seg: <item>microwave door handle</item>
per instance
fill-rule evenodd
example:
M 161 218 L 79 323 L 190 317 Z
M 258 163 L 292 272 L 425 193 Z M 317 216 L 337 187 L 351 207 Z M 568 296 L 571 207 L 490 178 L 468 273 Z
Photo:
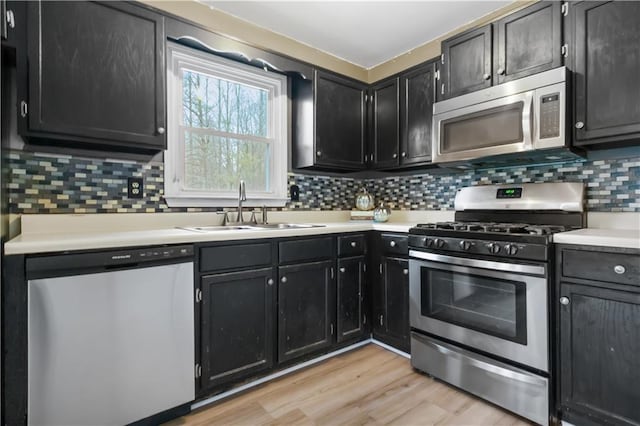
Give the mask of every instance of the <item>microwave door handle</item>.
M 534 96 L 534 91 L 529 91 L 525 93 L 523 109 L 523 119 L 522 123 L 523 129 L 523 146 L 525 150 L 529 150 L 533 149 L 533 142 L 532 135 L 533 137 L 534 110 L 533 106 Z

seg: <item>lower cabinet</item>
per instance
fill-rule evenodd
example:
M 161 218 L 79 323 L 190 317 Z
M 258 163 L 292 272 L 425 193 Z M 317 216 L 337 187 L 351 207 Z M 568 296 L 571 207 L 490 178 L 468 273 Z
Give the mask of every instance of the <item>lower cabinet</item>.
M 274 363 L 275 299 L 275 268 L 262 268 L 262 269 L 202 276 L 201 357 L 202 372 L 201 379 L 201 388 L 210 388 L 233 381 L 272 367 Z
M 408 260 L 404 259 L 382 256 L 381 261 L 381 276 L 376 293 L 379 299 L 377 316 L 374 320 L 374 337 L 381 341 L 408 353 L 410 348 L 409 303 L 409 291 Z
M 556 302 L 558 323 L 557 338 L 559 352 L 557 374 L 559 385 L 558 406 L 561 420 L 576 424 L 621 425 L 640 425 L 640 250 L 570 245 L 560 245 L 557 250 L 558 285 Z
M 327 348 L 333 344 L 335 328 L 336 298 L 336 289 L 333 271 L 334 261 L 315 262 L 278 267 L 279 282 L 278 288 L 278 361 L 283 362 Z
M 338 259 L 337 289 L 337 341 L 342 342 L 364 334 L 367 320 L 365 305 L 365 286 L 366 260 L 365 256 L 358 256 L 358 257 Z

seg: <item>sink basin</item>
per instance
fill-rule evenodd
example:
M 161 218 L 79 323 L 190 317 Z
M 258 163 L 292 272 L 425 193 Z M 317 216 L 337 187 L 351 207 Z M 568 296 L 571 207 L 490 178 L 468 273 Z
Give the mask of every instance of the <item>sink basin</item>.
M 271 224 L 262 224 L 240 225 L 230 225 L 226 226 L 222 225 L 214 226 L 205 226 L 183 227 L 177 227 L 180 229 L 196 232 L 201 232 L 203 233 L 220 231 L 239 230 L 246 230 L 289 229 L 300 229 L 322 227 L 327 225 L 305 224 L 281 223 L 273 223 Z

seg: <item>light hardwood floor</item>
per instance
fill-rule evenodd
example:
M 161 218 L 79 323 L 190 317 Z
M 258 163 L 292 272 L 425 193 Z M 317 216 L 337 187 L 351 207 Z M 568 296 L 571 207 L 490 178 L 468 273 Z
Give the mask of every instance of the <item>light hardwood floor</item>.
M 281 378 L 245 393 L 170 422 L 168 426 L 235 425 L 419 425 L 528 425 L 528 423 L 492 405 L 412 370 L 409 360 L 372 344 L 338 356 L 306 369 Z

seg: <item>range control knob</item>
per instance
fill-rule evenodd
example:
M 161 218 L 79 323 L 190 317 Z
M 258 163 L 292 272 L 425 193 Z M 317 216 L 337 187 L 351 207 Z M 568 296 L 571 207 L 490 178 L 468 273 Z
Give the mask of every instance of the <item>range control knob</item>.
M 425 247 L 432 247 L 433 245 L 433 239 L 429 238 L 426 238 L 424 244 Z
M 513 256 L 517 254 L 518 252 L 518 247 L 514 244 L 506 244 L 504 248 L 506 253 L 509 255 Z
M 438 238 L 436 238 L 433 243 L 436 248 L 443 248 L 445 244 L 445 241 Z
M 463 240 L 459 243 L 460 248 L 464 251 L 468 251 L 470 249 L 471 245 L 471 243 L 467 241 Z
M 498 244 L 494 243 L 489 243 L 487 246 L 488 249 L 490 253 L 497 254 L 500 252 L 501 248 Z

